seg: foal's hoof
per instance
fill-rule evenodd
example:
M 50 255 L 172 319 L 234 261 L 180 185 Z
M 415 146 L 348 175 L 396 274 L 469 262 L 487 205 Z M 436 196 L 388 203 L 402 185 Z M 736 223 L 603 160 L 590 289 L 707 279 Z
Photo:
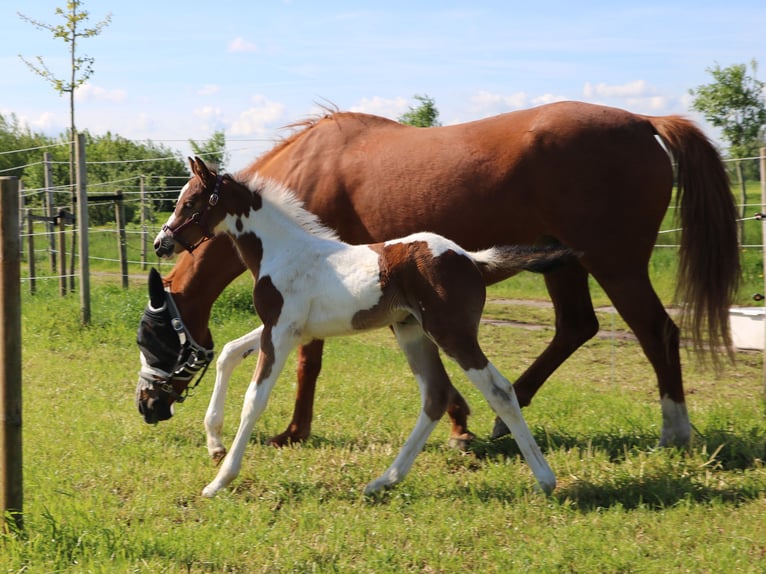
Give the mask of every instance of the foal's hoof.
M 226 448 L 221 448 L 223 449 L 216 450 L 211 454 L 211 458 L 217 467 L 225 457 L 227 453 Z
M 457 449 L 461 451 L 468 451 L 471 443 L 475 439 L 475 435 L 468 431 L 459 435 L 451 436 L 449 439 L 449 446 L 453 448 Z
M 491 439 L 497 439 L 507 435 L 511 434 L 506 424 L 498 417 L 496 417 L 494 424 L 493 430 L 491 434 Z

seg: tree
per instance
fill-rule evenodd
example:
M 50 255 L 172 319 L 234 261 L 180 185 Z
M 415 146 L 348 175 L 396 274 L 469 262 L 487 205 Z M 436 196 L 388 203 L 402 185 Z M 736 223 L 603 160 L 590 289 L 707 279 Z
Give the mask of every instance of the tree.
M 225 132 L 222 130 L 218 130 L 213 133 L 210 139 L 202 143 L 199 143 L 193 140 L 188 140 L 194 154 L 204 160 L 209 165 L 215 165 L 218 171 L 223 171 L 224 167 L 228 160 L 228 155 L 226 152 Z
M 49 31 L 55 38 L 64 40 L 69 46 L 70 63 L 69 78 L 65 79 L 57 76 L 47 65 L 41 56 L 36 56 L 36 64 L 19 55 L 20 59 L 36 74 L 49 82 L 60 95 L 69 93 L 70 129 L 70 139 L 74 140 L 76 132 L 74 96 L 75 90 L 89 79 L 93 72 L 94 58 L 86 56 L 78 56 L 77 49 L 77 41 L 81 38 L 87 38 L 99 35 L 104 27 L 111 22 L 111 13 L 93 27 L 89 28 L 82 28 L 89 18 L 88 10 L 80 10 L 81 0 L 68 0 L 66 10 L 56 7 L 55 14 L 63 18 L 64 24 L 49 24 L 31 18 L 19 12 L 17 16 L 39 29 Z M 70 169 L 73 173 L 74 152 L 74 144 L 71 145 Z
M 753 59 L 750 65 L 753 74 L 749 76 L 746 64 L 739 64 L 721 68 L 718 64 L 706 70 L 713 76 L 714 83 L 699 86 L 689 92 L 694 97 L 692 108 L 704 115 L 706 120 L 716 127 L 721 128 L 722 137 L 729 143 L 729 152 L 732 157 L 738 158 L 756 156 L 761 143 L 761 131 L 766 123 L 766 99 L 764 93 L 765 83 L 755 78 L 758 63 Z
M 764 82 L 756 80 L 757 63 L 754 58 L 751 62 L 752 76 L 748 74 L 746 64 L 732 65 L 722 69 L 718 64 L 707 69 L 715 81 L 710 84 L 698 86 L 696 90 L 690 90 L 690 94 L 695 97 L 692 103 L 693 109 L 703 114 L 708 122 L 721 129 L 722 136 L 729 144 L 729 155 L 734 158 L 744 158 L 758 155 L 761 142 L 762 129 L 766 123 L 766 101 L 764 97 Z M 745 178 L 756 176 L 758 167 L 754 165 L 743 169 L 743 162 L 735 162 L 734 168 L 739 184 L 742 221 L 739 226 L 740 242 L 744 236 L 744 221 L 747 198 Z
M 399 123 L 420 127 L 432 127 L 441 125 L 438 119 L 439 113 L 435 105 L 434 100 L 427 95 L 419 95 L 415 94 L 414 99 L 420 102 L 420 106 L 414 107 L 410 106 L 408 112 L 406 112 L 398 118 Z
M 70 143 L 69 163 L 70 185 L 74 184 L 75 143 L 76 135 L 74 91 L 91 77 L 94 58 L 77 55 L 77 39 L 97 36 L 111 20 L 111 13 L 92 28 L 82 28 L 89 18 L 88 10 L 80 10 L 81 0 L 68 0 L 66 10 L 56 7 L 55 14 L 63 18 L 64 24 L 50 24 L 35 20 L 21 13 L 17 13 L 19 17 L 37 28 L 51 32 L 54 38 L 63 39 L 69 46 L 70 62 L 69 79 L 58 78 L 49 68 L 41 56 L 36 56 L 37 64 L 33 63 L 18 55 L 32 71 L 50 83 L 59 94 L 69 93 L 70 125 Z M 76 233 L 73 232 L 70 271 L 70 285 L 74 290 L 74 270 Z M 72 212 L 75 213 L 76 193 L 73 185 L 72 190 Z

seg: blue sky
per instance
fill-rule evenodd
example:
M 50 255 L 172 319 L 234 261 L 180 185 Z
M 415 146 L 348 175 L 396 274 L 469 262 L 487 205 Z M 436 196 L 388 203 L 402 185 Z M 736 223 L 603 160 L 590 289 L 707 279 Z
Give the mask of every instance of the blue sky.
M 640 2 L 602 1 L 518 1 L 360 2 L 292 0 L 266 0 L 246 2 L 112 1 L 84 0 L 93 25 L 109 12 L 113 20 L 98 37 L 81 40 L 79 53 L 95 57 L 94 74 L 77 95 L 77 126 L 98 134 L 110 131 L 130 138 L 160 142 L 188 154 L 187 139 L 207 139 L 218 128 L 227 133 L 231 169 L 241 167 L 267 149 L 283 132 L 280 127 L 317 112 L 317 102 L 328 101 L 342 109 L 362 111 L 396 118 L 414 104 L 413 94 L 427 94 L 435 100 L 443 124 L 451 124 L 562 99 L 587 100 L 654 115 L 681 113 L 702 121 L 690 111 L 689 89 L 712 80 L 705 68 L 750 62 L 754 57 L 761 65 L 758 78 L 766 81 L 766 3 L 762 0 L 698 1 L 644 0 Z M 0 37 L 4 39 L 0 63 L 0 114 L 13 113 L 34 130 L 59 135 L 68 124 L 68 101 L 26 68 L 17 55 L 42 56 L 58 76 L 68 74 L 67 45 L 19 19 L 17 12 L 47 23 L 59 23 L 53 11 L 66 0 L 4 0 L 0 9 Z M 703 124 L 713 138 L 716 132 Z

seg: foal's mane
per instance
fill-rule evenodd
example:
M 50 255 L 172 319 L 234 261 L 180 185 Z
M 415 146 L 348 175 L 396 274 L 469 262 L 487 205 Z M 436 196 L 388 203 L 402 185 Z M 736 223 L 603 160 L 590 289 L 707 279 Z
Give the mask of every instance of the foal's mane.
M 264 202 L 287 218 L 296 223 L 307 232 L 316 237 L 338 241 L 340 240 L 336 232 L 322 223 L 318 217 L 306 209 L 303 203 L 290 188 L 275 180 L 256 173 L 245 180 L 241 180 L 235 175 L 233 179 L 240 182 L 248 188 L 251 192 L 259 194 Z

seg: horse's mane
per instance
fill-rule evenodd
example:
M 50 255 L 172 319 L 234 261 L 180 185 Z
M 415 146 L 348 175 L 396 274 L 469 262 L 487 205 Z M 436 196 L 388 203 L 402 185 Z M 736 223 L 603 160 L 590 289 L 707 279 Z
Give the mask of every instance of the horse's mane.
M 259 162 L 268 160 L 290 144 L 299 137 L 303 135 L 305 131 L 313 127 L 323 119 L 330 118 L 335 115 L 341 113 L 335 104 L 329 102 L 316 104 L 321 108 L 317 113 L 292 123 L 282 126 L 279 130 L 292 130 L 289 134 L 279 140 L 271 149 L 260 156 L 257 161 Z
M 264 202 L 296 223 L 307 232 L 316 237 L 338 241 L 340 240 L 336 232 L 322 223 L 318 216 L 305 209 L 304 204 L 290 188 L 275 180 L 255 173 L 243 182 L 252 192 L 260 194 Z M 235 180 L 240 181 L 237 176 L 233 176 Z

